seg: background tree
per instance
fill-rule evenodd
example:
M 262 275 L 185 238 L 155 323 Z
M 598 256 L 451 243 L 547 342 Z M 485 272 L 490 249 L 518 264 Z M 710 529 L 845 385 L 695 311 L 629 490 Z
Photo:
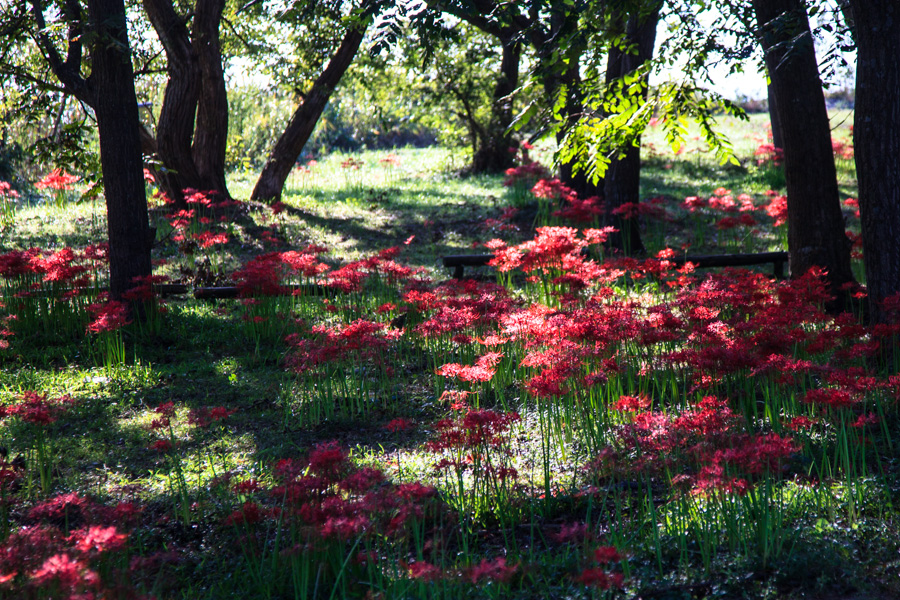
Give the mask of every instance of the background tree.
M 828 116 L 804 0 L 752 0 L 759 27 L 759 35 L 774 95 L 776 109 L 781 125 L 788 204 L 788 247 L 792 275 L 801 276 L 814 267 L 825 268 L 832 293 L 837 294 L 844 284 L 856 283 L 850 265 L 850 242 L 846 235 L 840 202 Z
M 609 16 L 613 27 L 612 33 L 617 35 L 617 40 L 610 44 L 605 78 L 608 87 L 614 85 L 616 81 L 640 75 L 641 79 L 638 95 L 645 102 L 648 94 L 647 72 L 642 68 L 652 59 L 660 13 L 661 1 L 655 1 L 649 4 L 632 6 L 630 13 L 624 11 L 630 7 L 610 5 L 614 12 Z M 640 134 L 612 158 L 604 179 L 605 221 L 619 230 L 619 235 L 611 238 L 611 244 L 628 253 L 644 253 L 637 218 L 622 219 L 615 211 L 628 203 L 638 203 L 640 199 L 640 175 L 641 169 Z
M 283 132 L 270 152 L 252 192 L 252 200 L 271 201 L 280 198 L 287 178 L 311 135 L 335 88 L 354 59 L 363 41 L 368 26 L 381 5 L 377 0 L 364 0 L 360 6 L 350 5 L 348 14 L 343 17 L 346 22 L 344 33 L 325 68 L 308 89 L 297 89 L 300 102 Z M 332 19 L 341 20 L 341 15 L 333 14 Z M 296 18 L 295 14 L 287 16 Z
M 900 162 L 897 158 L 900 154 L 900 60 L 900 6 L 891 0 L 852 0 L 849 4 L 857 45 L 856 101 L 854 123 L 854 140 L 866 278 L 870 311 L 875 321 L 882 322 L 896 317 L 883 303 L 885 299 L 900 292 Z
M 472 160 L 467 170 L 472 173 L 502 172 L 514 165 L 514 155 L 509 149 L 514 145 L 511 127 L 513 119 L 513 95 L 518 87 L 521 46 L 512 35 L 502 40 L 487 34 L 464 22 L 454 25 L 445 25 L 441 30 L 438 39 L 425 48 L 419 39 L 410 40 L 405 49 L 410 78 L 423 82 L 415 87 L 427 100 L 427 108 L 435 113 L 433 121 L 446 123 L 448 110 L 453 112 L 467 135 L 472 151 Z
M 228 125 L 228 109 L 219 28 L 225 7 L 225 0 L 197 0 L 187 15 L 179 14 L 172 0 L 143 0 L 143 7 L 164 49 L 168 80 L 159 114 L 155 140 L 144 137 L 144 150 L 154 153 L 161 168 L 155 169 L 158 181 L 170 199 L 178 205 L 183 203 L 185 189 L 193 189 L 228 196 L 225 174 L 225 162 Z

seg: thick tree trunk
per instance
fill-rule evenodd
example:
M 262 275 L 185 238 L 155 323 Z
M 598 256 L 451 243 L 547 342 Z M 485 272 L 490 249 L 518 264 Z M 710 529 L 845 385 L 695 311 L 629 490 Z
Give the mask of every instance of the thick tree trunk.
M 624 156 L 613 158 L 606 172 L 604 182 L 605 212 L 606 222 L 619 229 L 619 234 L 610 238 L 610 244 L 630 254 L 643 254 L 645 250 L 640 235 L 638 218 L 624 219 L 611 212 L 626 203 L 638 203 L 640 199 L 640 140 L 639 136 L 634 145 L 625 149 Z M 612 47 L 609 53 L 606 77 L 607 83 L 631 74 L 652 58 L 655 42 L 657 25 L 659 20 L 659 4 L 649 14 L 635 14 L 628 18 L 625 29 L 626 45 L 635 45 L 636 53 L 626 52 L 618 47 Z M 646 99 L 646 90 L 641 94 Z
M 811 267 L 820 267 L 826 270 L 831 293 L 839 298 L 830 309 L 839 310 L 843 307 L 841 285 L 855 282 L 850 265 L 850 242 L 845 233 L 845 227 L 841 211 L 828 117 L 804 0 L 753 0 L 767 67 L 772 84 L 783 136 L 785 171 L 788 202 L 788 237 L 791 272 L 794 277 L 803 276 Z
M 189 32 L 185 19 L 177 13 L 171 0 L 142 0 L 145 10 L 166 52 L 168 79 L 157 127 L 158 160 L 163 164 L 157 175 L 158 182 L 169 198 L 178 206 L 184 207 L 184 189 L 194 189 L 229 196 L 225 181 L 225 159 L 228 113 L 219 37 L 219 26 L 224 8 L 224 0 L 197 0 L 194 10 L 193 32 Z
M 228 106 L 224 74 L 222 66 L 219 27 L 225 6 L 225 0 L 197 0 L 192 35 L 192 45 L 197 56 L 200 75 L 200 93 L 198 101 L 197 120 L 192 149 L 193 160 L 200 178 L 201 189 L 213 191 L 229 197 L 225 179 L 225 167 L 228 126 Z
M 895 0 L 864 0 L 851 2 L 857 46 L 856 93 L 854 139 L 866 277 L 870 314 L 877 323 L 898 317 L 884 310 L 881 304 L 884 299 L 900 292 L 900 159 L 900 62 L 897 57 L 900 46 L 900 7 Z
M 125 10 L 123 0 L 88 0 L 88 9 L 95 36 L 91 50 L 92 72 L 89 80 L 96 93 L 95 113 L 98 125 L 103 182 L 107 206 L 110 260 L 110 297 L 118 300 L 123 293 L 134 286 L 133 279 L 151 274 L 149 227 L 145 190 L 142 175 L 142 158 L 140 148 L 139 119 L 130 53 L 127 36 Z
M 168 80 L 156 130 L 158 157 L 163 166 L 159 171 L 158 183 L 169 198 L 178 206 L 183 207 L 184 201 L 183 190 L 190 188 L 198 189 L 200 185 L 199 174 L 194 163 L 191 147 L 200 88 L 200 71 L 196 55 L 190 41 L 190 36 L 184 19 L 177 14 L 170 0 L 143 0 L 144 8 L 165 50 L 167 62 Z
M 514 155 L 510 150 L 512 143 L 512 136 L 508 131 L 513 119 L 513 106 L 511 95 L 518 86 L 519 66 L 521 54 L 521 45 L 511 38 L 501 39 L 502 47 L 502 55 L 499 76 L 493 94 L 491 120 L 484 134 L 479 140 L 478 146 L 473 155 L 472 173 L 502 172 L 514 165 Z
M 295 111 L 288 125 L 276 143 L 267 160 L 252 193 L 252 200 L 271 201 L 280 198 L 286 181 L 289 174 L 315 127 L 336 86 L 356 55 L 364 36 L 366 26 L 358 25 L 347 31 L 338 49 L 301 104 Z

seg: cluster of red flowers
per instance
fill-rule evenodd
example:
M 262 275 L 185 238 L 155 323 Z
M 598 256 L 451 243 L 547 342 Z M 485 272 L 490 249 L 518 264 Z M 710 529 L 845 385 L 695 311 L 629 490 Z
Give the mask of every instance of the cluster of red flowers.
M 16 597 L 51 597 L 84 598 L 119 597 L 144 598 L 127 583 L 129 572 L 121 570 L 111 558 L 127 552 L 129 535 L 119 528 L 132 522 L 138 511 L 132 503 L 121 503 L 114 507 L 107 507 L 75 494 L 67 494 L 44 501 L 27 511 L 27 519 L 32 524 L 19 528 L 0 543 L 0 594 L 11 593 Z
M 529 189 L 533 187 L 538 180 L 545 179 L 550 177 L 550 172 L 546 167 L 535 161 L 529 161 L 519 166 L 510 168 L 505 171 L 506 178 L 503 183 L 504 186 L 511 187 Z
M 314 552 L 316 545 L 308 543 L 317 540 L 341 543 L 363 535 L 395 535 L 404 530 L 411 521 L 423 517 L 427 508 L 435 503 L 437 491 L 418 482 L 391 484 L 381 470 L 369 467 L 357 468 L 351 464 L 345 451 L 335 441 L 316 445 L 306 461 L 284 459 L 276 463 L 273 474 L 277 484 L 268 489 L 255 480 L 234 484 L 234 490 L 245 502 L 224 520 L 226 524 L 247 527 L 261 521 L 274 522 L 285 528 L 299 525 L 311 538 L 301 540 L 285 554 Z
M 391 340 L 395 339 L 402 333 L 398 330 L 390 328 L 388 324 L 360 319 L 348 324 L 330 327 L 319 325 L 312 328 L 312 338 L 298 334 L 292 334 L 285 339 L 292 349 L 285 362 L 295 373 L 302 374 L 312 372 L 322 366 L 350 359 L 356 364 L 369 360 L 383 363 L 383 352 Z
M 771 165 L 777 167 L 782 165 L 784 154 L 783 149 L 777 147 L 770 143 L 759 144 L 753 155 L 757 157 L 757 166 L 764 166 Z
M 8 280 L 17 280 L 34 289 L 38 288 L 41 282 L 53 284 L 70 284 L 76 286 L 84 286 L 90 284 L 89 273 L 91 265 L 98 260 L 105 260 L 106 252 L 104 248 L 95 246 L 86 248 L 84 252 L 77 252 L 71 248 L 65 248 L 48 254 L 37 247 L 22 251 L 16 250 L 0 255 L 0 276 Z
M 52 171 L 39 181 L 35 183 L 35 187 L 42 189 L 48 189 L 56 191 L 68 191 L 72 189 L 74 184 L 80 179 L 77 176 L 69 174 L 59 168 Z
M 97 303 L 89 305 L 87 309 L 94 319 L 87 326 L 87 333 L 103 333 L 116 331 L 130 323 L 128 306 L 125 302 L 119 301 L 111 300 L 104 303 Z
M 19 199 L 19 195 L 18 191 L 12 188 L 11 184 L 5 181 L 0 180 L 0 200 L 9 201 L 15 201 Z
M 78 402 L 68 394 L 52 398 L 47 394 L 42 394 L 32 391 L 26 391 L 21 395 L 16 403 L 8 405 L 0 405 L 0 420 L 11 416 L 18 417 L 21 421 L 43 426 L 54 422 Z

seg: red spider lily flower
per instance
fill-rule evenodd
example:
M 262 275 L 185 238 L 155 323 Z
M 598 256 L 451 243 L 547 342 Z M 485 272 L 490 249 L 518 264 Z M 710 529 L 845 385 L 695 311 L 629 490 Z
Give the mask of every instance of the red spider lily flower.
M 0 181 L 0 197 L 6 198 L 14 200 L 18 199 L 19 195 L 18 191 L 12 188 L 11 184 L 5 181 Z
M 386 424 L 384 428 L 391 433 L 395 433 L 406 430 L 411 429 L 415 427 L 415 423 L 408 419 L 401 418 L 397 418 L 392 420 Z
M 584 569 L 581 574 L 575 578 L 576 581 L 586 586 L 602 590 L 607 590 L 611 588 L 622 588 L 624 584 L 624 577 L 619 573 L 613 573 L 604 571 L 601 567 Z
M 19 397 L 19 401 L 15 404 L 6 406 L 0 406 L 0 419 L 9 416 L 16 416 L 25 422 L 37 425 L 47 425 L 54 422 L 71 408 L 76 402 L 74 398 L 68 394 L 54 398 L 49 398 L 47 394 L 39 394 L 33 391 L 26 391 Z
M 808 391 L 802 401 L 824 407 L 839 408 L 848 408 L 858 403 L 860 398 L 849 391 L 844 389 L 834 388 L 816 388 Z
M 385 480 L 385 475 L 381 470 L 373 468 L 367 467 L 359 470 L 353 473 L 342 480 L 339 485 L 340 488 L 350 492 L 359 494 L 370 490 L 382 484 Z
M 749 475 L 758 475 L 765 472 L 777 472 L 783 461 L 801 449 L 792 440 L 773 433 L 764 435 L 758 435 L 746 440 L 738 447 L 717 451 L 713 461 L 720 461 L 731 469 Z
M 472 584 L 478 584 L 484 580 L 493 582 L 508 583 L 519 569 L 519 564 L 508 565 L 504 557 L 499 557 L 493 560 L 483 559 L 479 564 L 468 569 L 467 578 Z
M 491 380 L 496 372 L 495 368 L 504 354 L 497 352 L 489 352 L 479 358 L 473 366 L 464 366 L 457 363 L 448 363 L 439 368 L 436 372 L 439 375 L 445 377 L 454 377 L 466 382 L 485 382 Z
M 242 495 L 248 495 L 259 492 L 262 488 L 258 480 L 254 479 L 249 479 L 244 481 L 237 483 L 232 486 L 232 490 L 237 494 Z
M 324 539 L 332 538 L 342 540 L 348 540 L 358 536 L 370 527 L 371 522 L 366 516 L 360 515 L 355 515 L 351 516 L 342 516 L 328 517 L 323 523 L 318 526 L 317 531 L 318 535 Z
M 851 427 L 858 429 L 863 429 L 868 427 L 879 423 L 881 419 L 878 415 L 873 413 L 867 414 L 861 414 L 854 423 L 851 424 Z
M 173 401 L 169 401 L 162 404 L 155 408 L 154 411 L 155 412 L 169 418 L 174 417 L 176 412 L 176 408 Z
M 438 567 L 424 561 L 417 561 L 405 565 L 408 574 L 411 579 L 415 579 L 426 582 L 433 582 L 438 581 L 444 578 L 444 572 Z
M 51 254 L 45 258 L 34 256 L 31 258 L 34 272 L 43 273 L 43 281 L 48 282 L 61 283 L 74 281 L 88 270 L 87 266 L 75 264 L 78 257 L 73 249 L 69 248 L 64 248 Z
M 379 162 L 382 166 L 389 167 L 395 167 L 401 165 L 401 158 L 392 152 L 379 160 Z
M 635 412 L 649 408 L 651 404 L 651 399 L 644 395 L 634 396 L 628 396 L 622 395 L 619 399 L 613 406 L 614 410 L 622 412 Z
M 267 511 L 254 502 L 247 501 L 243 504 L 239 510 L 235 511 L 224 520 L 224 525 L 250 525 L 260 521 L 266 516 Z
M 465 399 L 470 395 L 470 391 L 445 390 L 439 399 L 440 402 L 446 402 L 450 404 L 452 410 L 457 411 L 461 411 L 468 410 L 469 407 Z M 900 389 L 900 385 L 898 385 L 898 389 Z
M 94 320 L 87 325 L 87 333 L 102 333 L 115 331 L 132 322 L 128 317 L 128 305 L 121 301 L 111 300 L 103 304 L 92 304 L 87 307 L 88 311 L 94 315 Z
M 591 538 L 591 533 L 586 524 L 582 523 L 563 524 L 558 532 L 550 534 L 550 538 L 557 543 L 562 544 L 580 544 L 585 542 Z
M 470 410 L 460 419 L 444 419 L 438 422 L 435 426 L 439 434 L 439 439 L 425 444 L 431 452 L 438 452 L 448 449 L 473 449 L 484 446 L 497 446 L 504 441 L 503 435 L 508 431 L 512 424 L 522 419 L 516 412 L 500 413 L 490 410 Z
M 195 240 L 197 240 L 201 248 L 208 248 L 217 245 L 228 243 L 229 239 L 228 234 L 224 232 L 216 234 L 209 231 L 192 234 L 192 236 Z
M 190 225 L 196 214 L 196 209 L 184 209 L 178 211 L 178 212 L 166 215 L 170 225 L 173 229 L 180 230 L 187 228 Z
M 40 568 L 30 574 L 32 584 L 41 587 L 58 586 L 58 590 L 69 592 L 72 597 L 77 597 L 74 592 L 97 587 L 101 582 L 96 572 L 90 570 L 85 562 L 73 559 L 67 554 L 55 554 L 44 561 Z
M 599 197 L 593 196 L 582 200 L 575 195 L 565 197 L 566 205 L 564 208 L 554 211 L 551 215 L 579 223 L 588 223 L 594 220 L 594 218 L 603 213 L 604 206 Z
M 593 560 L 600 564 L 607 564 L 613 562 L 619 562 L 623 559 L 616 547 L 612 546 L 603 546 L 605 547 L 600 547 L 594 550 L 593 555 Z
M 92 525 L 86 529 L 75 530 L 66 540 L 73 545 L 76 551 L 84 555 L 93 555 L 123 550 L 127 542 L 128 535 L 117 531 L 115 526 L 105 527 Z
M 786 223 L 788 214 L 787 204 L 787 200 L 786 196 L 774 196 L 765 207 L 765 211 L 774 221 L 773 226 L 778 227 Z
M 188 416 L 188 423 L 196 425 L 201 428 L 205 429 L 213 423 L 224 419 L 237 412 L 237 409 L 228 409 L 220 406 L 218 407 L 202 407 L 190 410 Z
M 568 187 L 555 177 L 551 179 L 541 179 L 536 182 L 532 189 L 532 193 L 539 199 L 544 199 L 557 200 L 561 198 L 566 198 L 575 194 L 574 190 Z
M 704 198 L 697 196 L 693 196 L 689 197 L 686 197 L 684 201 L 682 202 L 682 206 L 690 212 L 694 212 L 697 210 L 708 206 L 708 201 Z
M 338 481 L 350 466 L 347 455 L 339 446 L 338 441 L 332 441 L 319 444 L 310 452 L 309 459 L 309 468 L 311 473 L 324 477 L 332 481 Z
M 27 513 L 27 517 L 34 521 L 47 521 L 55 523 L 59 523 L 78 518 L 90 518 L 92 514 L 96 513 L 96 505 L 88 499 L 75 493 L 68 493 L 53 497 L 34 506 Z
M 34 260 L 40 254 L 40 250 L 35 248 L 24 251 L 13 251 L 0 255 L 0 276 L 6 279 L 14 279 L 26 275 L 38 273 Z
M 318 261 L 318 256 L 323 253 L 328 251 L 325 247 L 311 245 L 301 251 L 287 251 L 280 254 L 281 262 L 290 269 L 293 273 L 297 273 L 305 277 L 314 277 L 328 271 L 330 267 Z
M 737 227 L 740 223 L 739 219 L 729 216 L 727 216 L 722 218 L 716 222 L 716 228 L 721 231 L 733 229 Z
M 36 188 L 43 189 L 48 189 L 58 191 L 67 191 L 72 189 L 74 184 L 80 179 L 78 177 L 67 173 L 58 167 L 52 171 L 42 179 L 34 184 Z
M 284 211 L 288 207 L 284 203 L 280 201 L 275 201 L 277 202 L 272 203 L 269 207 L 273 215 L 277 215 Z
M 783 149 L 777 147 L 770 143 L 763 144 L 760 144 L 753 154 L 757 157 L 756 161 L 758 166 L 762 166 L 770 163 L 774 166 L 780 166 L 783 161 Z
M 150 275 L 148 276 L 140 276 L 133 278 L 134 287 L 126 291 L 122 296 L 124 300 L 133 301 L 148 301 L 157 297 L 153 286 L 163 283 L 169 280 L 168 276 L 160 275 Z
M 253 296 L 273 296 L 280 295 L 286 291 L 281 282 L 281 271 L 282 257 L 278 252 L 258 256 L 252 259 L 240 269 L 233 273 L 232 278 L 237 284 L 239 295 L 245 298 Z
M 815 425 L 816 420 L 805 416 L 796 416 L 790 420 L 790 421 L 786 426 L 793 431 L 797 432 L 797 431 L 809 429 Z
M 846 160 L 852 160 L 854 157 L 854 148 L 852 144 L 842 140 L 836 140 L 832 139 L 833 154 L 837 157 Z
M 505 171 L 506 178 L 504 180 L 503 185 L 507 187 L 531 187 L 536 181 L 546 178 L 550 176 L 550 171 L 544 166 L 536 162 L 531 161 L 516 167 L 510 168 Z
M 149 449 L 161 453 L 170 453 L 174 449 L 174 445 L 170 440 L 162 439 L 163 440 L 158 440 L 150 444 Z

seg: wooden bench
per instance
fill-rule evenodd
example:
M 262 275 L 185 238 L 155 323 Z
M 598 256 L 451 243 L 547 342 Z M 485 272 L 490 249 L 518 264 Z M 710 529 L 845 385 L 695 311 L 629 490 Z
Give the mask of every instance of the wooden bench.
M 691 255 L 675 257 L 667 260 L 679 266 L 687 262 L 691 262 L 698 268 L 750 266 L 772 263 L 773 267 L 773 273 L 776 278 L 781 279 L 785 278 L 785 266 L 788 261 L 788 252 L 784 251 L 744 254 L 702 255 Z M 463 278 L 465 267 L 485 266 L 495 256 L 491 254 L 483 254 L 481 255 L 453 255 L 445 256 L 442 260 L 444 267 L 453 268 L 453 277 L 457 279 Z

